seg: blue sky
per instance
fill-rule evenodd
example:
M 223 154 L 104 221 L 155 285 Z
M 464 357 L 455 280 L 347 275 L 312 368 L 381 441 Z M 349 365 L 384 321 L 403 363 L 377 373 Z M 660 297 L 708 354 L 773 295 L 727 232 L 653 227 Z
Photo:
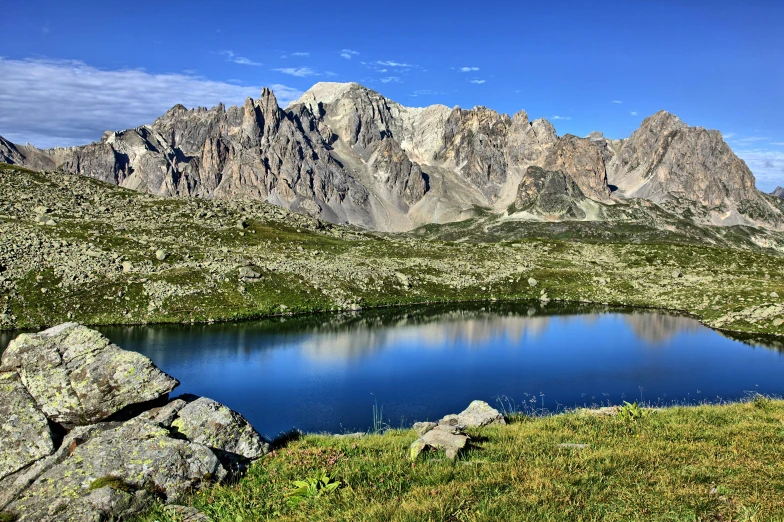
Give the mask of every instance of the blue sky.
M 485 106 L 510 114 L 524 108 L 532 118 L 547 117 L 559 132 L 583 136 L 596 129 L 613 138 L 627 137 L 647 115 L 663 108 L 678 115 L 687 123 L 720 130 L 736 152 L 747 161 L 764 191 L 784 184 L 784 29 L 784 2 L 773 0 L 732 1 L 714 0 L 499 2 L 263 2 L 180 2 L 136 3 L 29 1 L 4 5 L 3 36 L 0 55 L 0 134 L 14 141 L 42 146 L 71 145 L 98 139 L 103 131 L 147 124 L 177 101 L 189 106 L 239 103 L 249 95 L 256 97 L 261 86 L 272 86 L 284 106 L 317 81 L 357 81 L 405 105 Z

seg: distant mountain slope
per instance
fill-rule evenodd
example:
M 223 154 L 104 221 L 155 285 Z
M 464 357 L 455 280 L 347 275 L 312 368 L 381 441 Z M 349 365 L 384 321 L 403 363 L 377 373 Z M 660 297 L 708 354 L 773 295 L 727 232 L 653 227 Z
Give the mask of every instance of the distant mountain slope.
M 258 199 L 334 222 L 345 222 L 383 231 L 409 230 L 424 224 L 451 222 L 473 217 L 478 207 L 501 213 L 520 201 L 520 193 L 540 192 L 531 219 L 602 220 L 605 213 L 597 210 L 626 198 L 643 198 L 681 213 L 697 223 L 721 225 L 743 224 L 778 229 L 782 226 L 782 202 L 756 190 L 752 173 L 715 131 L 689 126 L 665 111 L 651 116 L 626 140 L 607 140 L 595 132 L 588 138 L 557 136 L 554 127 L 545 119 L 530 121 L 524 110 L 511 117 L 483 107 L 464 109 L 436 105 L 424 108 L 408 108 L 356 83 L 318 83 L 286 109 L 280 108 L 272 91 L 264 89 L 259 100 L 247 99 L 243 106 L 188 109 L 178 104 L 150 125 L 118 132 L 107 132 L 100 141 L 80 147 L 41 150 L 0 140 L 0 161 L 38 169 L 60 169 L 158 195 Z M 557 212 L 548 212 L 548 201 L 567 205 Z M 546 180 L 528 167 L 541 167 L 548 175 Z

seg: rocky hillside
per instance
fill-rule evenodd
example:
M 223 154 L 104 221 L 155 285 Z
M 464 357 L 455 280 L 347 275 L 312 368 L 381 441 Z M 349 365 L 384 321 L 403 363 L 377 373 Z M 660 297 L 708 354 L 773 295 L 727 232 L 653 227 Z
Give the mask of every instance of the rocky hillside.
M 280 108 L 273 93 L 265 88 L 258 100 L 247 99 L 243 106 L 188 109 L 178 104 L 150 125 L 118 132 L 106 132 L 99 142 L 79 147 L 41 150 L 0 140 L 0 161 L 36 169 L 59 169 L 157 195 L 260 200 L 335 223 L 349 223 L 380 231 L 407 231 L 423 224 L 453 222 L 476 216 L 477 207 L 501 213 L 517 202 L 531 166 L 562 174 L 563 197 L 571 198 L 574 183 L 593 211 L 520 213 L 519 220 L 602 220 L 607 213 L 600 211 L 628 198 L 643 198 L 700 224 L 731 225 L 742 224 L 777 229 L 782 227 L 782 202 L 756 190 L 752 173 L 715 131 L 690 126 L 664 111 L 649 117 L 627 140 L 608 140 L 596 133 L 585 139 L 570 135 L 559 137 L 547 119 L 530 120 L 524 110 L 511 117 L 484 107 L 465 109 L 436 105 L 424 108 L 407 108 L 355 83 L 318 83 L 286 109 Z
M 641 205 L 612 205 L 613 212 L 645 212 L 650 224 L 617 220 L 609 228 L 605 222 L 570 221 L 531 223 L 523 227 L 511 216 L 488 215 L 460 223 L 425 226 L 411 234 L 384 234 L 330 224 L 259 201 L 158 197 L 70 173 L 29 171 L 0 165 L 0 330 L 35 329 L 72 320 L 85 324 L 134 324 L 176 322 L 205 322 L 319 311 L 352 311 L 362 308 L 416 303 L 532 299 L 546 304 L 552 300 L 685 310 L 710 326 L 750 333 L 784 334 L 784 258 L 770 245 L 781 247 L 780 234 L 748 227 L 696 227 L 662 212 L 653 203 L 635 199 Z M 564 209 L 591 209 L 578 186 L 563 175 L 533 167 L 518 197 L 532 205 L 525 212 L 557 213 Z M 565 184 L 573 196 L 565 201 L 556 195 Z

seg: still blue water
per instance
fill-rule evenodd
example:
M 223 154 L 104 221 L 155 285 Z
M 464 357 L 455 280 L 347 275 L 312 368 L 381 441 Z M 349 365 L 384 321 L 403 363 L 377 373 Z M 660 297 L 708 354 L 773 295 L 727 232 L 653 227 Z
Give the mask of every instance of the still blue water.
M 731 340 L 691 319 L 652 313 L 625 313 L 545 306 L 529 305 L 470 306 L 462 309 L 439 307 L 381 310 L 351 315 L 327 315 L 230 324 L 180 326 L 110 327 L 99 329 L 122 348 L 139 351 L 182 382 L 176 393 L 191 393 L 215 399 L 244 414 L 261 433 L 271 438 L 294 427 L 307 432 L 359 432 L 371 428 L 373 404 L 383 409 L 384 421 L 395 428 L 461 411 L 471 400 L 480 399 L 496 406 L 498 396 L 506 396 L 517 404 L 554 411 L 567 407 L 638 400 L 659 403 L 736 400 L 753 391 L 784 396 L 784 354 L 780 350 Z

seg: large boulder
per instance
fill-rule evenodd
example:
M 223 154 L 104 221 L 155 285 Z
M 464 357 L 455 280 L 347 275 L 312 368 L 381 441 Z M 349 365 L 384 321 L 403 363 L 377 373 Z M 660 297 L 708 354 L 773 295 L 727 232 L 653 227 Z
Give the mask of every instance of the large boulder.
M 177 413 L 177 417 L 171 424 L 172 429 L 189 440 L 209 447 L 219 456 L 224 464 L 229 465 L 238 462 L 257 459 L 267 453 L 269 449 L 269 445 L 248 422 L 242 415 L 215 401 L 207 398 L 199 398 L 181 408 Z
M 490 425 L 502 425 L 506 424 L 505 420 L 502 414 L 484 401 L 475 400 L 471 402 L 469 406 L 462 412 L 457 415 L 458 424 L 467 427 L 482 427 Z
M 55 448 L 52 433 L 46 418 L 22 384 L 17 374 L 12 372 L 0 373 L 0 479 L 5 477 L 52 453 Z
M 202 483 L 222 480 L 228 474 L 214 453 L 204 445 L 172 437 L 169 430 L 141 418 L 136 418 L 100 433 L 80 445 L 72 446 L 66 458 L 43 473 L 16 499 L 6 509 L 21 521 L 45 519 L 49 517 L 53 520 L 85 520 L 100 519 L 107 510 L 116 514 L 148 503 L 153 496 L 160 496 L 168 502 L 181 501 L 187 493 L 199 487 Z M 112 494 L 107 489 L 101 494 L 94 493 L 107 487 L 122 493 Z
M 74 323 L 66 323 L 36 334 L 23 334 L 14 339 L 3 354 L 0 371 L 14 371 L 18 373 L 23 384 L 43 412 L 49 420 L 68 426 L 87 425 L 104 420 L 127 407 L 159 399 L 168 394 L 180 383 L 160 370 L 145 356 L 119 348 L 98 332 Z

